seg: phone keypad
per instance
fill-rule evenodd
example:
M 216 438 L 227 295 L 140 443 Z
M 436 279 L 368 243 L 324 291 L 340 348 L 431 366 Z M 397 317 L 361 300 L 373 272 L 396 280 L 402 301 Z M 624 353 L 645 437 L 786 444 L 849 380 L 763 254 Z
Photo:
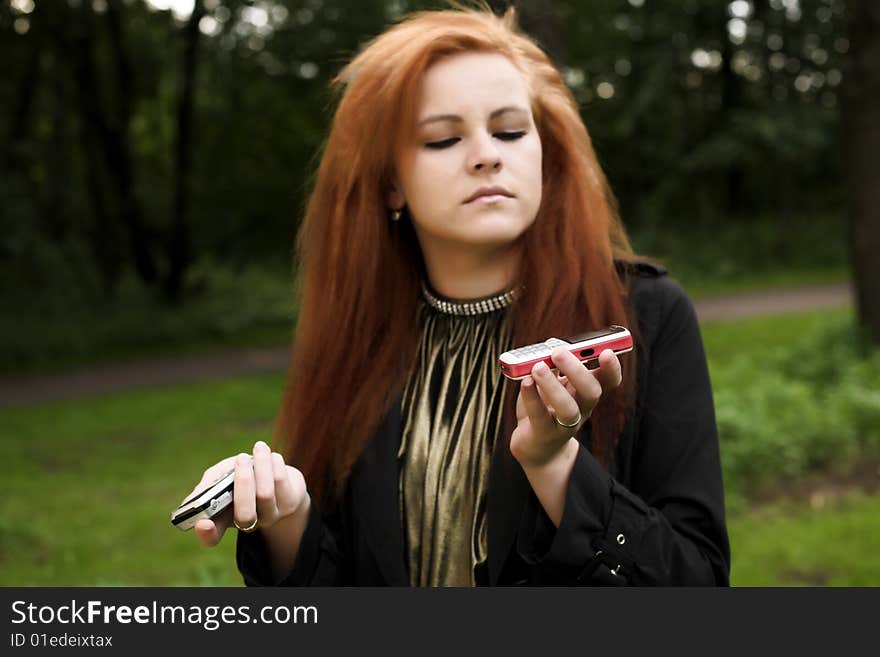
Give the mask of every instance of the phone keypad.
M 553 349 L 558 346 L 569 346 L 565 341 L 554 338 L 550 338 L 544 342 L 526 346 L 512 351 L 511 354 L 518 358 L 528 359 L 542 357 L 548 357 Z
M 512 354 L 518 357 L 529 357 L 547 354 L 547 347 L 543 344 L 538 344 L 536 345 L 532 345 L 514 350 Z

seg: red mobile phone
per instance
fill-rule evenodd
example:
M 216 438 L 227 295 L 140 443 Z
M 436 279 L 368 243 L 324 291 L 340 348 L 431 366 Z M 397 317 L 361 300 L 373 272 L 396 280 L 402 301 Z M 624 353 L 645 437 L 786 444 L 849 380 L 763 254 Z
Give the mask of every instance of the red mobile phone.
M 520 380 L 528 376 L 536 363 L 544 361 L 552 370 L 556 370 L 551 358 L 552 351 L 557 347 L 562 346 L 593 370 L 597 364 L 599 354 L 606 349 L 611 349 L 617 354 L 629 352 L 633 350 L 633 340 L 630 331 L 623 326 L 613 325 L 601 330 L 587 332 L 563 339 L 550 338 L 546 341 L 508 351 L 500 355 L 499 360 L 502 373 L 509 379 Z

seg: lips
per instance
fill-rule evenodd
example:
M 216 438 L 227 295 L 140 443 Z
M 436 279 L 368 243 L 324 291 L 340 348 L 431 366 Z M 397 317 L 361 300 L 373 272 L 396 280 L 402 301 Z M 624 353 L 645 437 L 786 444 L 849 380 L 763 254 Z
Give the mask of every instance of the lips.
M 470 203 L 480 198 L 484 197 L 499 196 L 511 198 L 514 196 L 510 191 L 503 187 L 497 186 L 493 186 L 491 187 L 482 187 L 477 190 L 463 202 L 466 204 Z

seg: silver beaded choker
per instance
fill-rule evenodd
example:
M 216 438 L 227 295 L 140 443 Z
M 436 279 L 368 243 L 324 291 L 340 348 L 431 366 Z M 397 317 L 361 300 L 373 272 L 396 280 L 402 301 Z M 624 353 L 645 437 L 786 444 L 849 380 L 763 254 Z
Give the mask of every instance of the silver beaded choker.
M 427 303 L 435 309 L 443 313 L 461 316 L 473 316 L 487 313 L 507 307 L 520 296 L 521 288 L 514 288 L 506 292 L 476 300 L 466 301 L 454 301 L 437 298 L 428 288 L 426 284 L 422 281 L 422 293 Z

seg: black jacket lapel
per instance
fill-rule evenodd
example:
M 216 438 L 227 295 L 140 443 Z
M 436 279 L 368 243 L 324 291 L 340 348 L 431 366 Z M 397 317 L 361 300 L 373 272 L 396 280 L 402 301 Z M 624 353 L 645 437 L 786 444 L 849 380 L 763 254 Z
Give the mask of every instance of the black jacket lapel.
M 525 500 L 529 492 L 529 484 L 521 467 L 511 454 L 509 447 L 509 437 L 500 438 L 495 446 L 490 467 L 488 498 L 488 552 L 489 582 L 492 586 L 497 585 L 518 529 Z
M 389 586 L 405 586 L 409 584 L 404 559 L 403 534 L 400 522 L 399 491 L 397 456 L 402 433 L 400 403 L 396 403 L 388 413 L 361 457 L 350 479 L 354 520 L 358 523 L 357 531 L 363 533 L 382 575 Z

